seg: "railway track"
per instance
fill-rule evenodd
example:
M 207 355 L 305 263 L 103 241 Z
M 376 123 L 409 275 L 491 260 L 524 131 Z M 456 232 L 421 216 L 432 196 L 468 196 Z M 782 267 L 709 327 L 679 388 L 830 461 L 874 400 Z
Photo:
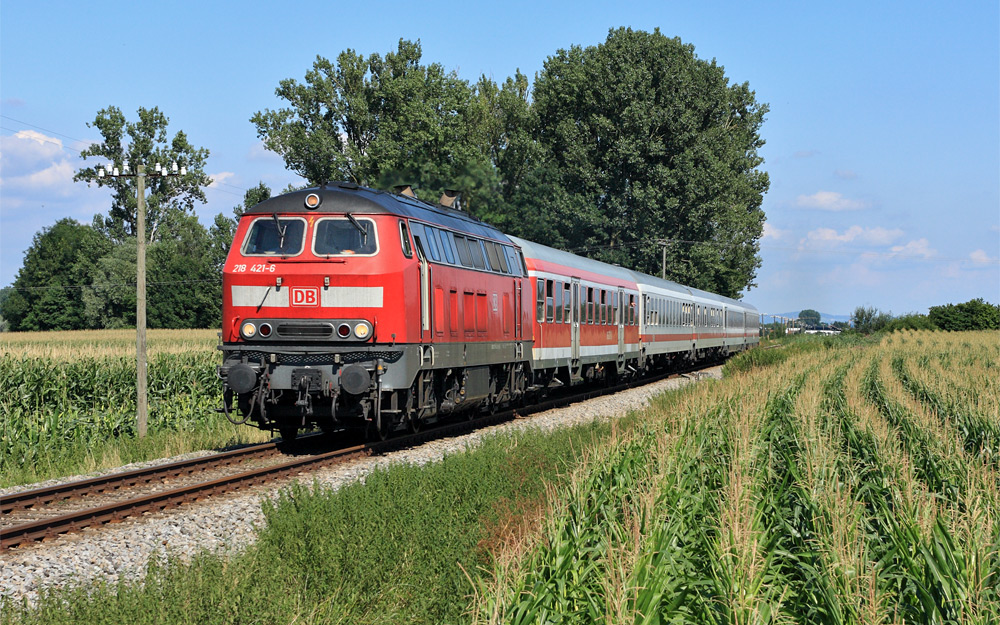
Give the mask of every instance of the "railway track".
M 483 427 L 669 378 L 688 375 L 692 370 L 644 378 L 641 382 L 590 390 L 547 400 L 529 407 L 507 410 L 465 421 L 455 421 L 418 433 L 316 453 L 308 453 L 307 449 L 313 441 L 322 440 L 320 436 L 299 438 L 294 449 L 301 456 L 281 462 L 284 456 L 276 443 L 268 443 L 185 461 L 16 493 L 0 499 L 0 551 L 88 528 L 121 521 L 129 517 L 158 512 L 188 503 L 363 457 L 421 444 L 430 440 L 464 434 Z M 166 483 L 199 473 L 212 475 L 211 479 L 199 480 L 171 488 Z M 249 462 L 264 464 L 247 470 L 233 470 Z M 88 503 L 109 495 L 115 495 L 96 505 Z M 62 508 L 68 501 L 75 504 L 70 512 Z M 30 517 L 33 511 L 39 517 L 24 521 L 25 513 Z M 140 492 L 152 484 L 153 492 Z M 131 490 L 140 490 L 136 496 L 127 495 Z M 219 476 L 211 474 L 221 470 L 226 474 Z

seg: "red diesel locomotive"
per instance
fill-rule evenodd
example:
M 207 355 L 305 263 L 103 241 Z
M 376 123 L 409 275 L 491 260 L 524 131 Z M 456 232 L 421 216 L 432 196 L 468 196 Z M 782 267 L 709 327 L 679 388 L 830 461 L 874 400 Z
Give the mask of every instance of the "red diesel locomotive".
M 390 193 L 341 182 L 281 195 L 257 204 L 242 217 L 224 269 L 222 331 L 224 410 L 231 419 L 279 432 L 288 441 L 302 428 L 364 428 L 382 438 L 403 427 L 413 430 L 449 414 L 494 409 L 557 386 L 632 375 L 647 367 L 732 353 L 757 343 L 757 311 L 745 304 L 508 236 L 459 210 L 421 201 L 408 192 Z

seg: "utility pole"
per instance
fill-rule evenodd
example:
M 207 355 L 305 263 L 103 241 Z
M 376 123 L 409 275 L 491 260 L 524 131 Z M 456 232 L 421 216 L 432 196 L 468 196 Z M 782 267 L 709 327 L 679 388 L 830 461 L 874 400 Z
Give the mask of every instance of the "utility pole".
M 658 243 L 662 248 L 661 278 L 665 280 L 666 251 L 667 249 L 668 241 L 660 239 L 662 240 L 658 240 Z
M 146 272 L 145 261 L 146 251 L 145 178 L 149 175 L 160 177 L 186 175 L 186 167 L 178 168 L 176 161 L 170 170 L 156 163 L 154 172 L 150 174 L 145 173 L 145 165 L 141 164 L 137 166 L 135 175 L 130 173 L 128 165 L 123 166 L 121 171 L 116 167 L 109 166 L 110 173 L 103 168 L 98 169 L 98 177 L 128 178 L 132 177 L 136 178 L 137 188 L 137 291 L 136 316 L 137 336 L 136 348 L 137 358 L 137 436 L 143 439 L 147 434 L 148 411 L 146 316 Z

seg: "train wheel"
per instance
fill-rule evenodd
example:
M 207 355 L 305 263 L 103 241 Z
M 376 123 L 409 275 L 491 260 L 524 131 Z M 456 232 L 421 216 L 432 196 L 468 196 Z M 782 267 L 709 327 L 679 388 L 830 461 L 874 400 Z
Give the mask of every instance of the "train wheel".
M 392 432 L 392 427 L 389 419 L 384 419 L 378 417 L 368 422 L 366 429 L 366 438 L 369 440 L 379 440 L 383 441 L 388 439 Z

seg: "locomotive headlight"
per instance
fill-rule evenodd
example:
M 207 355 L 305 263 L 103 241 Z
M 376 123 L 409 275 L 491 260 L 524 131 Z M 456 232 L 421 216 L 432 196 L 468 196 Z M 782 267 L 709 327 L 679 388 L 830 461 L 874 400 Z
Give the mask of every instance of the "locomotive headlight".
M 245 338 L 251 338 L 255 335 L 257 331 L 256 327 L 253 323 L 247 322 L 241 327 L 241 332 Z
M 366 323 L 362 322 L 355 325 L 354 328 L 354 333 L 356 337 L 362 340 L 368 338 L 371 332 L 371 327 Z
M 306 208 L 312 210 L 318 208 L 321 203 L 321 198 L 317 194 L 313 193 L 307 196 L 304 203 Z

